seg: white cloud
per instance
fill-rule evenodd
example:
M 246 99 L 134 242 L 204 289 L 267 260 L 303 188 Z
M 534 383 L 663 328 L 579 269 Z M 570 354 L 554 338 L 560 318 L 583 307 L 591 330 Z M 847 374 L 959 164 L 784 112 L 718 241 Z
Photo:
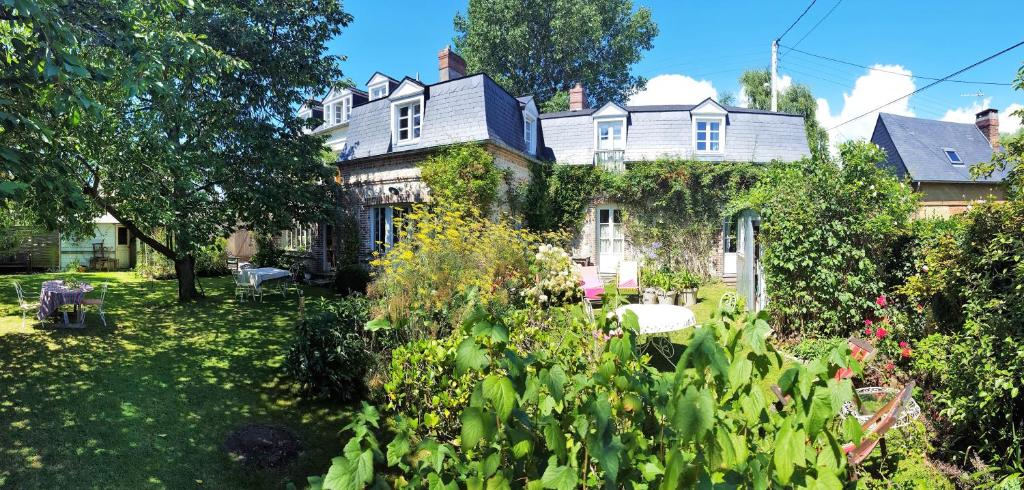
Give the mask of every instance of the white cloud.
M 876 64 L 871 71 L 857 79 L 851 92 L 843 94 L 843 104 L 838 113 L 833 113 L 828 100 L 818 97 L 816 115 L 819 122 L 824 128 L 831 128 L 915 90 L 913 79 L 908 77 L 913 73 L 899 65 L 886 65 Z M 829 132 L 830 143 L 834 146 L 844 141 L 861 138 L 869 139 L 874 128 L 878 112 L 883 112 L 909 116 L 915 116 L 909 105 L 908 97 L 857 119 Z M 909 76 L 903 76 L 876 70 L 900 73 Z
M 788 75 L 781 75 L 778 80 L 778 89 L 779 93 L 783 92 L 793 85 L 792 77 Z M 738 106 L 746 108 L 750 106 L 750 102 L 748 98 L 744 87 L 741 85 L 737 99 Z
M 631 96 L 628 101 L 629 105 L 691 104 L 696 104 L 709 97 L 717 99 L 717 91 L 709 80 L 698 80 L 682 74 L 662 74 L 649 79 L 645 89 Z
M 990 107 L 992 99 L 990 97 L 984 99 L 980 102 L 974 102 L 970 106 L 951 109 L 947 110 L 941 120 L 946 121 L 966 123 L 973 123 L 977 113 Z M 1001 133 L 1016 133 L 1022 126 L 1020 117 L 1013 115 L 1014 112 L 1024 107 L 1018 103 L 1013 103 L 999 111 L 999 128 Z

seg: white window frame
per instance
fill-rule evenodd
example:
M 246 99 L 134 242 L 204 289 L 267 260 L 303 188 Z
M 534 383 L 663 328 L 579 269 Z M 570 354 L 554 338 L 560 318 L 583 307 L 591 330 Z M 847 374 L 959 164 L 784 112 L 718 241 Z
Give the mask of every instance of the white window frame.
M 524 140 L 527 152 L 532 155 L 536 155 L 537 141 L 537 119 L 529 114 L 524 113 L 523 117 L 524 119 Z
M 368 87 L 368 97 L 370 101 L 381 99 L 385 98 L 389 96 L 389 85 L 386 81 L 382 83 L 376 84 Z
M 596 207 L 594 211 L 595 231 L 595 249 L 600 273 L 611 273 L 616 271 L 619 264 L 624 259 L 626 251 L 626 241 L 622 210 L 619 206 L 606 204 Z M 603 224 L 608 226 L 609 233 L 608 242 L 611 250 L 607 250 L 600 244 L 603 240 L 601 232 Z M 602 223 L 601 217 L 601 211 L 608 211 L 608 223 Z M 616 264 L 604 263 L 603 258 L 615 258 Z M 620 249 L 616 254 L 615 247 L 616 243 L 620 243 Z M 619 212 L 619 221 L 615 221 L 615 213 Z
M 332 121 L 333 125 L 337 125 L 343 123 L 342 116 L 342 107 L 340 103 L 331 104 L 332 112 Z
M 952 148 L 943 148 L 943 152 L 947 159 L 950 163 L 955 166 L 964 166 L 964 161 L 961 155 L 960 156 L 958 151 Z M 953 161 L 948 152 L 954 153 L 957 157 L 959 161 Z
M 625 150 L 626 146 L 626 119 L 622 117 L 620 118 L 613 118 L 595 119 L 594 123 L 595 139 L 594 145 L 595 151 L 604 151 Z M 607 127 L 611 128 L 617 125 L 620 130 L 620 138 L 614 138 L 614 131 L 609 130 L 609 136 L 607 140 L 611 146 L 606 148 L 601 146 L 603 140 L 601 132 L 602 127 Z
M 425 110 L 424 103 L 424 97 L 422 95 L 414 97 L 400 100 L 392 102 L 391 111 L 391 120 L 392 138 L 393 144 L 397 146 L 413 144 L 419 141 L 422 134 Z M 402 139 L 399 132 L 401 119 L 400 113 L 402 108 L 419 106 L 419 125 L 414 124 L 414 115 L 410 111 L 409 118 L 409 134 L 407 138 Z M 413 136 L 417 127 L 420 134 Z
M 382 254 L 386 253 L 396 242 L 394 221 L 396 208 L 401 209 L 404 213 L 404 208 L 393 206 L 375 206 L 368 209 L 369 230 L 368 245 L 371 252 L 376 251 Z M 383 212 L 384 227 L 382 240 L 378 240 L 378 220 L 379 222 Z
M 353 100 L 351 95 L 347 95 L 349 96 L 344 97 L 339 104 L 341 107 L 342 123 L 346 123 L 350 120 Z
M 726 117 L 724 116 L 694 116 L 692 123 L 692 138 L 694 153 L 700 155 L 720 155 L 724 153 L 726 145 Z M 698 125 L 701 122 L 708 124 L 707 129 L 703 132 L 707 134 L 705 142 L 707 147 L 702 150 L 698 148 L 698 132 L 699 134 Z M 718 136 L 718 150 L 711 150 L 711 130 L 710 125 L 713 123 L 719 123 Z

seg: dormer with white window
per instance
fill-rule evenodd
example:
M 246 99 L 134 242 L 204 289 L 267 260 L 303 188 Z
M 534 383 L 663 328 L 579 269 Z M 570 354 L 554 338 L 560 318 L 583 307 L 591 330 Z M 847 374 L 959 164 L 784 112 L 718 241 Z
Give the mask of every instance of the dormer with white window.
M 395 147 L 413 144 L 419 141 L 421 135 L 424 109 L 424 86 L 412 79 L 406 78 L 388 98 L 390 103 L 392 143 Z
M 390 85 L 393 80 L 389 77 L 378 72 L 367 82 L 367 89 L 368 97 L 370 101 L 386 98 L 390 95 Z
M 708 155 L 715 156 L 724 154 L 726 143 L 726 134 L 728 111 L 722 106 L 713 100 L 709 98 L 691 110 L 692 143 L 695 155 Z
M 537 152 L 538 126 L 539 111 L 532 97 L 529 97 L 522 106 L 523 128 L 523 135 L 526 154 L 535 156 Z
M 592 114 L 592 118 L 594 126 L 594 164 L 613 171 L 624 171 L 624 157 L 626 148 L 628 111 L 620 105 L 613 103 L 608 103 Z

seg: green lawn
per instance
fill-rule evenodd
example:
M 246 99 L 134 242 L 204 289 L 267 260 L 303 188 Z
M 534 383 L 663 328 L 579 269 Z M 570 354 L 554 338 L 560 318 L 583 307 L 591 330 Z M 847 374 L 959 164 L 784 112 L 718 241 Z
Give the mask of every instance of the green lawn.
M 698 300 L 697 304 L 690 308 L 694 313 L 698 324 L 704 323 L 710 319 L 712 314 L 718 307 L 721 297 L 727 292 L 735 292 L 735 287 L 727 285 L 721 281 L 703 285 L 698 290 Z
M 75 331 L 22 327 L 11 279 L 22 281 L 27 295 L 37 299 L 40 283 L 60 274 L 0 276 L 0 488 L 282 488 L 289 480 L 303 485 L 306 475 L 320 473 L 341 450 L 339 436 L 344 407 L 301 401 L 282 374 L 280 368 L 298 307 L 296 297 L 269 299 L 261 305 L 235 303 L 231 278 L 202 279 L 208 298 L 193 304 L 176 304 L 176 282 L 143 280 L 130 273 L 76 274 L 79 279 L 90 283 L 111 282 L 107 303 L 107 328 L 92 314 L 87 328 Z M 240 466 L 220 448 L 228 433 L 251 422 L 284 425 L 298 433 L 306 449 L 297 463 L 287 470 L 262 470 Z M 328 293 L 322 290 L 307 290 L 307 298 Z

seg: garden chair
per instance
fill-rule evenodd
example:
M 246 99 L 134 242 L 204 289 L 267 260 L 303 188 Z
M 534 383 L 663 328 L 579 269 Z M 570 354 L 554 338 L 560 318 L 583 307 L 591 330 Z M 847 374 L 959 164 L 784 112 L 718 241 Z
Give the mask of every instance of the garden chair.
M 100 296 L 98 299 L 94 298 L 86 298 L 82 300 L 82 306 L 96 306 L 98 314 L 104 327 L 106 327 L 104 303 L 108 288 L 108 283 L 102 283 L 100 291 Z
M 14 286 L 18 298 L 19 308 L 22 313 L 22 327 L 26 327 L 26 317 L 29 312 L 38 312 L 39 308 L 39 305 L 35 303 L 31 303 L 25 300 L 23 290 L 21 284 L 17 281 L 13 281 Z
M 289 277 L 283 281 L 281 286 L 284 296 L 287 297 L 287 292 L 292 291 L 298 294 L 300 293 L 299 283 L 302 277 L 302 263 L 296 262 L 289 266 Z
M 226 265 L 228 270 L 234 272 L 239 271 L 239 259 L 232 255 L 228 255 L 226 261 Z
M 727 311 L 730 312 L 736 312 L 738 305 L 738 295 L 734 292 L 726 292 L 720 299 L 718 309 L 721 312 Z
M 245 297 L 248 295 L 255 301 L 256 289 L 246 275 L 240 271 L 233 274 L 235 285 L 235 297 L 244 302 Z
M 586 266 L 581 268 L 581 275 L 583 282 L 582 287 L 587 301 L 596 302 L 601 300 L 601 296 L 604 292 L 604 285 L 601 279 L 596 266 Z
M 860 444 L 846 443 L 842 449 L 846 452 L 850 466 L 855 470 L 858 465 L 868 458 L 876 446 L 881 443 L 886 432 L 896 423 L 904 406 L 910 398 L 915 382 L 911 381 L 895 396 L 861 426 L 864 434 Z
M 636 261 L 621 261 L 619 267 L 617 281 L 617 286 L 622 294 L 637 294 L 639 291 L 639 278 L 638 265 Z

